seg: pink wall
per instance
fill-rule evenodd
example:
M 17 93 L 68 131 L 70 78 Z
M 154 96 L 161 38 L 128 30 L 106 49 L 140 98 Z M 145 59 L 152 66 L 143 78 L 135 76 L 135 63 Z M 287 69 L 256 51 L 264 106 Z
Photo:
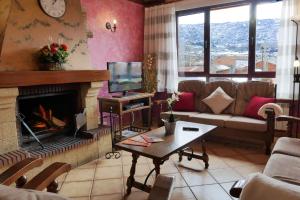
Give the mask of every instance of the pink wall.
M 143 56 L 144 12 L 144 6 L 125 0 L 81 0 L 82 6 L 85 10 L 87 14 L 87 21 L 88 29 L 93 32 L 93 38 L 88 40 L 88 47 L 90 52 L 92 65 L 97 69 L 106 69 L 106 63 L 110 61 L 143 61 Z M 117 31 L 113 33 L 106 29 L 105 26 L 106 22 L 112 22 L 114 18 L 117 20 Z M 107 87 L 105 87 L 104 91 L 101 92 L 102 94 L 107 92 Z

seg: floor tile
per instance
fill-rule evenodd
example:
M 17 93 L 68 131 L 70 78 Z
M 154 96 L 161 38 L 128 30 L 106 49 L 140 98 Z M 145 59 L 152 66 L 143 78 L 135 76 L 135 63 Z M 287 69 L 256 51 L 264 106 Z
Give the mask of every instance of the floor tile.
M 269 156 L 264 154 L 248 154 L 250 155 L 245 155 L 245 157 L 253 163 L 257 164 L 261 164 L 265 165 L 267 162 L 269 158 Z
M 84 181 L 93 180 L 95 171 L 95 168 L 88 168 L 84 169 L 76 168 L 78 169 L 71 170 L 68 174 L 65 180 L 67 182 L 80 181 Z
M 107 166 L 113 166 L 122 165 L 122 160 L 121 158 L 117 159 L 111 158 L 113 159 L 108 159 L 102 158 L 98 160 L 98 166 L 104 167 Z
M 132 163 L 132 156 L 122 156 L 122 161 L 123 165 L 131 165 Z M 146 157 L 140 156 L 137 161 L 137 164 L 148 164 L 148 161 Z
M 131 156 L 133 154 L 127 151 L 121 151 L 121 155 L 124 156 Z
M 233 168 L 236 172 L 245 178 L 249 175 L 249 174 L 258 172 L 262 172 L 265 166 L 263 165 L 253 165 L 251 166 L 245 166 Z
M 115 179 L 99 180 L 95 180 L 94 183 L 92 191 L 92 196 L 104 195 L 109 194 L 119 194 L 119 193 L 123 194 L 123 178 L 119 179 Z
M 235 151 L 236 151 L 241 155 L 256 154 L 264 154 L 264 150 L 263 149 L 249 148 L 237 148 L 236 146 Z
M 148 193 L 140 191 L 136 191 L 134 192 L 130 192 L 132 193 L 128 196 L 127 196 L 126 200 L 147 200 L 149 195 Z
M 61 191 L 60 189 L 59 194 L 61 194 L 68 197 L 84 197 L 89 196 L 91 191 L 93 182 L 91 181 L 84 181 L 82 182 L 68 182 L 70 183 L 65 182 L 62 186 Z
M 180 173 L 175 173 L 177 174 L 168 174 L 165 176 L 174 176 L 175 178 L 174 187 L 186 187 L 187 185 L 184 179 L 181 175 Z
M 230 193 L 229 192 L 231 188 L 235 182 L 229 182 L 227 183 L 223 183 L 221 184 L 222 188 L 226 191 L 229 196 L 230 196 Z M 232 199 L 237 200 L 239 199 L 237 198 L 231 197 Z
M 95 168 L 98 162 L 98 160 L 93 160 L 95 161 L 92 161 L 88 163 L 78 167 L 78 168 L 82 169 L 89 168 Z
M 139 182 L 143 184 L 144 184 L 145 179 L 146 181 L 147 176 L 135 176 L 135 181 Z M 154 175 L 152 175 L 148 178 L 147 183 L 147 185 L 153 186 L 155 178 Z M 123 181 L 124 183 L 124 191 L 126 191 L 127 187 L 127 185 L 126 185 L 128 177 L 124 177 Z M 132 191 L 142 191 L 136 188 L 132 188 Z
M 235 150 L 234 148 L 231 148 L 223 146 L 222 147 L 209 149 L 217 155 L 222 156 L 230 156 L 236 155 L 240 154 L 236 151 Z
M 217 184 L 213 184 L 215 185 L 207 185 L 191 187 L 191 188 L 193 192 L 197 198 L 197 199 L 206 200 L 231 200 L 230 196 L 224 191 L 222 187 Z
M 112 194 L 108 195 L 94 196 L 91 197 L 91 200 L 122 200 L 123 198 L 121 193 L 119 194 Z
M 150 171 L 149 165 L 147 164 L 143 164 L 139 165 L 136 165 L 136 169 L 135 176 L 143 176 L 148 175 L 148 174 Z M 131 167 L 130 165 L 126 165 L 124 166 L 123 167 L 123 174 L 124 176 L 128 176 L 130 175 L 130 171 Z
M 222 159 L 222 157 L 215 155 L 210 155 L 209 158 L 209 169 L 217 169 L 230 168 L 230 166 L 225 163 Z
M 237 172 L 230 168 L 227 168 L 223 169 L 217 169 L 209 170 L 209 172 L 217 181 L 217 182 L 221 183 L 228 182 L 236 181 L 243 178 L 242 176 L 237 173 Z
M 172 193 L 171 200 L 196 200 L 196 199 L 193 194 L 189 188 L 190 187 L 186 187 L 182 188 L 174 188 L 173 192 Z
M 184 179 L 188 185 L 189 186 L 194 186 L 198 185 L 211 184 L 216 183 L 216 182 L 210 174 L 206 171 L 201 171 L 203 172 L 186 172 L 182 173 L 182 175 Z
M 98 179 L 104 179 L 121 178 L 123 175 L 122 170 L 122 166 L 111 166 L 109 167 L 100 167 L 96 168 L 95 177 L 96 181 Z
M 190 161 L 186 158 L 188 157 L 184 157 L 181 162 L 176 162 L 177 167 L 180 172 L 195 172 L 199 171 L 200 172 L 204 170 L 204 165 L 203 161 L 197 159 L 193 159 Z
M 227 157 L 222 159 L 225 163 L 231 167 L 249 166 L 253 166 L 254 165 L 251 161 L 247 160 L 244 156 L 238 155 L 239 156 L 235 156 Z
M 170 162 L 167 162 L 160 166 L 160 173 L 163 174 L 169 174 L 178 173 L 178 170 L 174 163 L 169 161 Z

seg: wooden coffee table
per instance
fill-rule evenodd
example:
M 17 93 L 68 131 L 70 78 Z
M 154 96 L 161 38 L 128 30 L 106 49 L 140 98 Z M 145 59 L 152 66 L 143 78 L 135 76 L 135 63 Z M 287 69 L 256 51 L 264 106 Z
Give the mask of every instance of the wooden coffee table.
M 175 133 L 171 135 L 165 135 L 165 128 L 163 127 L 152 130 L 146 133 L 146 135 L 159 137 L 164 139 L 164 142 L 154 143 L 148 147 L 143 147 L 139 146 L 129 145 L 119 143 L 115 144 L 116 148 L 127 151 L 132 153 L 132 164 L 130 172 L 130 175 L 127 180 L 127 195 L 131 193 L 131 188 L 133 187 L 137 188 L 146 192 L 150 192 L 151 186 L 146 185 L 149 177 L 154 170 L 157 176 L 160 172 L 160 167 L 171 155 L 175 153 L 179 153 L 179 161 L 181 161 L 183 155 L 188 157 L 190 161 L 193 158 L 199 159 L 204 161 L 206 170 L 208 168 L 209 164 L 208 165 L 209 158 L 206 152 L 205 141 L 205 136 L 210 132 L 216 128 L 216 126 L 194 123 L 182 121 L 177 121 L 175 131 Z M 148 157 L 152 159 L 155 167 L 148 175 L 144 183 L 137 182 L 134 177 L 136 169 L 137 160 L 140 156 Z M 202 155 L 198 155 L 188 152 L 184 151 L 189 145 L 199 139 L 202 141 L 202 148 L 203 152 Z M 198 128 L 198 131 L 184 131 L 182 127 L 189 127 Z

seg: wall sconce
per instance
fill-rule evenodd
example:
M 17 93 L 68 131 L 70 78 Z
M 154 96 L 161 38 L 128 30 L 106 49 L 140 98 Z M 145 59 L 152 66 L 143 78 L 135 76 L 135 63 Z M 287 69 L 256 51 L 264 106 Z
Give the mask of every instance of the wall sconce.
M 116 26 L 117 22 L 114 18 L 113 23 L 112 25 L 110 22 L 107 22 L 106 25 L 106 29 L 111 30 L 111 32 L 116 32 L 116 28 L 118 28 Z

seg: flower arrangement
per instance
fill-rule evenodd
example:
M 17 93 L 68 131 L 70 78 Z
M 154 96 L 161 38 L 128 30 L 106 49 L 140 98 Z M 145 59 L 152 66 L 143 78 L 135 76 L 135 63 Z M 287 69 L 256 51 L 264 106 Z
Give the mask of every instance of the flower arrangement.
M 67 62 L 67 57 L 69 56 L 68 49 L 67 45 L 65 44 L 52 43 L 49 45 L 47 45 L 40 49 L 39 54 L 39 59 L 42 64 L 47 64 L 54 65 L 56 69 L 58 67 L 56 66 L 62 66 L 62 64 Z M 50 67 L 50 70 L 55 70 L 55 69 L 51 69 Z
M 43 63 L 66 63 L 69 53 L 67 52 L 68 48 L 66 44 L 64 44 L 52 43 L 52 44 L 44 46 L 40 51 L 40 58 Z
M 179 93 L 174 92 L 171 97 L 167 99 L 168 109 L 169 109 L 171 113 L 169 117 L 169 122 L 175 122 L 175 119 L 173 113 L 173 107 L 175 103 L 175 102 L 179 101 Z
M 155 55 L 153 54 L 148 54 L 145 60 L 143 68 L 143 88 L 145 92 L 152 93 L 156 92 L 157 88 L 157 69 L 154 62 L 155 60 Z

